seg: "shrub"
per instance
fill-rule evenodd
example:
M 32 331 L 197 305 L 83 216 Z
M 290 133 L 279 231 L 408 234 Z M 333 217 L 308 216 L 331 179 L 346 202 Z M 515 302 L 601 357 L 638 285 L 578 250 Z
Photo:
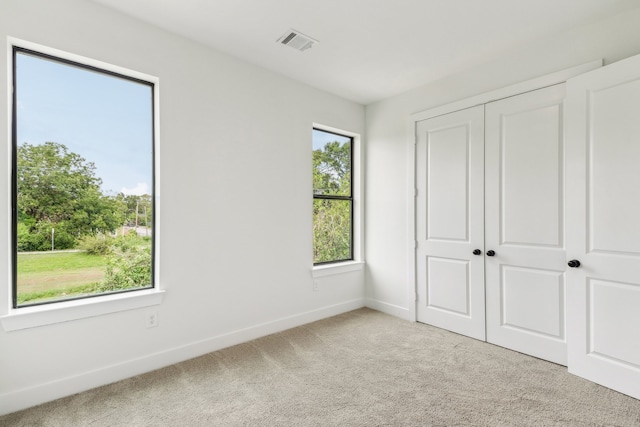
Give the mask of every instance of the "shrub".
M 42 222 L 38 223 L 34 226 L 30 226 L 27 223 L 19 222 L 17 229 L 18 243 L 17 245 L 18 251 L 47 251 L 52 249 L 52 229 L 55 229 L 54 236 L 54 249 L 69 249 L 75 246 L 76 240 L 67 230 L 67 224 L 63 222 L 58 223 Z
M 142 240 L 137 234 L 134 230 L 130 230 L 125 234 L 116 238 L 113 243 L 115 247 L 124 252 L 126 252 L 132 249 L 141 245 Z
M 79 244 L 79 248 L 85 250 L 88 254 L 95 255 L 107 255 L 112 252 L 111 246 L 113 239 L 104 235 L 97 235 L 95 236 L 85 236 L 80 239 Z
M 34 251 L 38 250 L 42 245 L 42 239 L 40 235 L 30 233 L 30 227 L 26 224 L 18 221 L 17 228 L 17 249 L 19 252 L 26 251 Z
M 125 251 L 116 251 L 108 258 L 105 277 L 100 290 L 104 292 L 110 291 L 146 287 L 151 285 L 151 263 L 152 259 L 150 247 L 131 246 Z

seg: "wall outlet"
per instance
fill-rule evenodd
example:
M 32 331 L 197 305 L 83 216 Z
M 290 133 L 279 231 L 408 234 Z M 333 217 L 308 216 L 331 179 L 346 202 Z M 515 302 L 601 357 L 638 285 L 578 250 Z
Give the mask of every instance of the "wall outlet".
M 313 290 L 314 292 L 318 292 L 320 289 L 319 281 L 318 280 L 314 280 L 313 283 Z
M 158 326 L 158 311 L 153 311 L 155 312 L 151 312 L 147 313 L 146 318 L 146 328 L 153 328 Z

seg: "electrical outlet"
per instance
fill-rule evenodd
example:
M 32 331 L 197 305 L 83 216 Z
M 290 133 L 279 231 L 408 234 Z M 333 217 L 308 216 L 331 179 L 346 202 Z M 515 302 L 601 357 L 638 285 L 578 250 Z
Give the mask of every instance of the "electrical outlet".
M 158 313 L 159 312 L 156 311 L 147 313 L 146 318 L 146 327 L 149 328 L 153 328 L 158 326 Z
M 318 280 L 314 280 L 313 283 L 313 290 L 314 292 L 318 292 L 320 289 L 319 282 Z

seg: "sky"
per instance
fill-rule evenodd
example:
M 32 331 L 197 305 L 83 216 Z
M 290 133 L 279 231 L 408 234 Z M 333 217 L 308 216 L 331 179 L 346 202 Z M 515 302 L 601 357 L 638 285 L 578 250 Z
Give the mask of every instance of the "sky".
M 25 54 L 18 53 L 16 60 L 17 96 L 17 143 L 21 146 L 25 142 L 36 146 L 49 141 L 64 144 L 70 151 L 78 154 L 96 166 L 95 174 L 103 181 L 102 190 L 104 194 L 114 195 L 120 192 L 139 195 L 152 193 L 152 86 Z
M 348 137 L 335 134 L 315 129 L 313 129 L 312 142 L 313 150 L 319 149 L 324 147 L 327 143 L 337 141 L 342 145 L 346 142 L 350 142 L 351 139 Z

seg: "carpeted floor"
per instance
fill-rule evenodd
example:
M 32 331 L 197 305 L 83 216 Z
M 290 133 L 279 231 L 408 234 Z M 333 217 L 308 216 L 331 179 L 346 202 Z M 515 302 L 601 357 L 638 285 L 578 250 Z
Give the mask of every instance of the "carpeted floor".
M 0 426 L 373 426 L 640 426 L 640 401 L 568 374 L 564 367 L 425 325 L 408 322 L 368 309 L 361 309 L 226 349 L 159 370 L 2 417 Z

